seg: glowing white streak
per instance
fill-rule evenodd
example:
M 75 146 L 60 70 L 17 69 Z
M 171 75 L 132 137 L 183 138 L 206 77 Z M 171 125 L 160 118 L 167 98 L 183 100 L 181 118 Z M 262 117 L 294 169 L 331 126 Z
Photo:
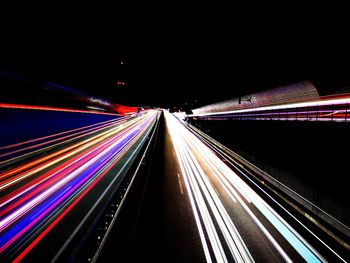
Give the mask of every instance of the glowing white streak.
M 193 173 L 187 158 L 185 157 L 184 152 L 187 149 L 184 149 L 184 144 L 181 137 L 178 133 L 171 133 L 173 127 L 169 126 L 169 130 L 173 140 L 174 140 L 174 146 L 179 158 L 180 163 L 182 163 L 185 168 L 184 177 L 188 183 L 190 191 L 193 195 L 195 201 L 194 205 L 199 207 L 198 208 L 204 224 L 205 229 L 207 234 L 212 248 L 215 255 L 216 259 L 220 259 L 219 262 L 227 262 L 226 256 L 224 255 L 222 246 L 218 237 L 215 227 L 211 218 L 208 210 L 206 206 L 200 190 L 196 184 L 192 174 Z M 167 119 L 167 123 L 171 123 L 172 119 Z M 196 226 L 203 229 L 202 224 Z M 209 250 L 206 244 L 206 248 L 203 250 Z
M 237 201 L 233 195 L 237 195 L 237 193 L 236 191 L 231 185 L 225 176 L 221 176 L 223 173 L 213 164 L 211 159 L 206 157 L 206 155 L 202 153 L 201 157 L 206 164 L 207 164 L 209 169 L 215 176 L 218 181 L 223 187 L 226 192 L 235 203 L 237 202 Z M 250 204 L 250 200 L 247 197 L 242 194 L 242 195 Z
M 181 131 L 181 127 L 176 127 L 177 132 L 173 132 L 172 120 L 167 117 L 167 121 L 177 155 L 179 157 L 179 161 L 181 168 L 183 165 L 187 168 L 183 172 L 184 179 L 190 183 L 185 185 L 191 189 L 186 189 L 194 193 L 195 201 L 199 208 L 200 213 L 203 219 L 205 227 L 217 261 L 227 261 L 227 259 L 222 246 L 207 206 L 205 200 L 207 201 L 211 211 L 220 229 L 235 260 L 239 262 L 252 262 L 254 261 L 238 232 L 217 195 L 215 191 L 195 157 L 192 151 L 184 140 L 184 135 Z M 202 224 L 198 227 L 202 230 Z
M 212 245 L 213 245 L 216 250 L 216 259 L 221 258 L 221 260 L 226 261 L 227 261 L 225 254 L 216 230 L 212 219 L 209 212 L 208 208 L 205 203 L 205 200 L 203 196 L 202 191 L 207 198 L 206 197 L 207 202 L 208 195 L 206 191 L 207 190 L 206 188 L 202 186 L 200 187 L 197 182 L 199 178 L 197 168 L 189 155 L 188 149 L 186 149 L 184 153 L 185 156 L 184 159 L 191 168 L 192 172 L 193 173 L 189 173 L 190 178 L 192 182 L 192 187 L 198 194 L 197 202 L 199 203 L 202 208 L 203 213 L 202 214 L 206 219 L 207 223 L 208 222 L 207 226 L 208 226 L 212 237 L 211 240 Z M 187 145 L 183 144 L 184 148 Z
M 246 247 L 244 243 L 227 212 L 222 203 L 218 197 L 214 189 L 207 176 L 204 172 L 199 163 L 195 158 L 192 151 L 188 151 L 188 157 L 196 167 L 198 171 L 196 175 L 197 180 L 201 188 L 205 195 L 209 205 L 222 232 L 236 261 L 241 262 L 252 262 L 253 260 Z
M 271 106 L 266 106 L 254 108 L 245 109 L 229 111 L 216 112 L 206 113 L 195 114 L 187 115 L 191 117 L 202 116 L 208 116 L 222 114 L 240 113 L 251 112 L 270 110 L 276 110 L 293 108 L 306 107 L 323 106 L 327 106 L 343 104 L 349 104 L 350 102 L 350 98 L 342 98 L 344 99 L 339 99 L 325 100 L 306 102 L 296 103 L 286 104 Z
M 207 262 L 212 262 L 207 242 L 206 241 L 204 233 L 202 224 L 201 224 L 197 208 L 195 203 L 193 194 L 189 184 L 188 179 L 186 175 L 186 170 L 184 167 L 183 162 L 179 160 L 179 165 L 184 179 L 185 185 L 189 198 L 194 215 L 196 223 L 200 236 L 201 241 L 205 256 Z M 181 158 L 177 148 L 178 147 L 174 147 L 178 158 Z M 173 137 L 173 139 L 175 143 L 175 139 Z
M 213 154 L 213 152 L 200 141 L 191 133 L 185 130 L 189 134 L 184 135 L 184 139 L 190 144 L 192 144 L 194 148 L 199 152 L 201 157 L 206 160 L 206 162 L 211 169 L 215 171 L 214 174 L 221 174 L 225 177 L 217 176 L 218 180 L 223 182 L 232 192 L 236 191 L 230 187 L 229 188 L 231 178 L 227 176 L 228 172 L 233 172 L 219 159 Z M 236 187 L 247 201 L 249 203 L 251 203 L 251 197 L 248 196 L 252 191 L 242 180 L 237 182 L 236 183 Z
M 243 195 L 249 198 L 254 205 L 271 223 L 295 249 L 304 259 L 319 262 L 323 259 L 313 248 L 264 201 L 235 173 L 224 163 L 206 146 L 196 137 L 185 128 L 176 120 L 171 119 L 169 126 L 170 131 L 178 135 L 179 139 L 174 144 L 178 147 L 181 145 L 188 145 L 182 147 L 188 147 L 184 153 L 185 157 L 181 157 L 191 166 L 195 166 L 191 169 L 193 173 L 188 175 L 192 178 L 193 188 L 200 193 L 195 182 L 199 183 L 200 189 L 204 195 L 224 236 L 229 245 L 230 241 L 227 239 L 226 230 L 221 223 L 226 222 L 224 212 L 220 210 L 220 202 L 216 202 L 218 198 L 214 190 L 211 190 L 210 183 L 208 183 L 207 178 L 191 150 L 189 144 L 205 162 L 208 168 L 212 171 L 214 176 L 220 181 L 224 178 L 229 181 L 232 186 L 227 186 L 224 190 L 235 188 Z M 276 249 L 287 262 L 291 262 L 291 260 L 254 214 L 235 191 L 231 191 L 236 197 L 248 214 L 250 215 L 257 225 L 270 241 Z M 198 199 L 196 203 L 202 203 L 203 201 Z M 211 243 L 215 244 L 215 238 Z M 199 199 L 202 196 L 197 195 Z
M 235 203 L 236 202 L 238 201 L 233 197 L 232 193 L 236 191 L 230 186 L 230 185 L 227 179 L 220 176 L 218 176 L 219 182 L 224 189 L 225 189 L 227 193 Z M 210 159 L 206 158 L 206 155 L 203 153 L 201 153 L 200 157 L 203 159 L 208 166 L 209 170 L 213 173 L 211 174 L 220 174 L 220 172 L 216 166 L 214 165 L 208 165 L 212 163 Z M 192 141 L 192 140 L 188 139 L 187 141 L 190 145 Z M 199 149 L 197 148 L 196 150 L 198 151 Z M 250 201 L 246 198 L 248 202 Z M 184 139 L 186 138 L 185 136 Z M 195 147 L 194 145 L 193 147 Z
M 339 255 L 330 247 L 314 233 L 301 222 L 285 208 L 279 203 L 269 194 L 267 192 L 254 182 L 242 171 L 235 165 L 241 166 L 240 164 L 236 163 L 234 165 L 239 171 L 241 173 L 248 179 L 257 187 L 273 200 L 275 203 L 287 213 L 303 227 L 321 243 L 336 255 L 342 262 L 347 262 Z M 210 137 L 204 133 L 197 129 L 194 129 L 202 136 L 209 140 L 219 148 L 223 149 L 225 151 L 223 147 Z M 213 151 L 224 157 L 221 153 L 211 146 L 210 146 Z M 317 255 L 321 258 L 323 257 L 319 255 Z M 299 235 L 298 232 L 297 235 Z M 316 250 L 315 253 L 317 253 Z M 190 127 L 193 128 L 195 127 Z
M 292 261 L 279 245 L 276 241 L 263 225 L 261 223 L 259 220 L 253 213 L 241 198 L 235 190 L 231 187 L 230 186 L 230 191 L 234 194 L 239 202 L 261 230 L 263 232 L 273 245 L 280 254 L 286 261 L 287 262 L 292 262 Z M 215 174 L 214 172 L 214 174 L 218 180 L 222 179 L 223 178 L 219 175 L 221 174 Z M 214 159 L 215 161 L 215 158 L 204 158 L 209 162 L 213 160 Z M 204 154 L 201 156 L 205 157 L 208 155 Z M 214 166 L 215 168 L 215 163 Z
M 244 209 L 250 216 L 259 228 L 265 235 L 271 243 L 284 259 L 287 262 L 293 263 L 291 262 L 293 262 L 289 257 L 278 243 L 268 231 L 260 221 L 254 214 L 250 209 L 244 202 L 237 193 L 236 197 L 237 199 L 241 204 Z
M 220 240 L 216 231 L 214 223 L 211 217 L 208 209 L 205 203 L 205 201 L 197 184 L 196 183 L 193 173 L 188 173 L 190 183 L 196 198 L 197 203 L 201 212 L 202 218 L 205 224 L 206 230 L 214 252 L 216 259 L 221 262 L 227 262 L 227 259 L 222 246 Z M 186 162 L 188 166 L 188 160 L 185 159 L 185 164 Z
M 264 190 L 260 187 L 261 186 L 255 185 L 267 195 L 277 204 L 287 213 L 302 226 L 311 234 L 320 242 L 337 256 L 341 261 L 346 262 L 343 258 L 339 255 L 330 247 L 314 233 L 308 228 L 286 209 L 274 199 Z M 299 235 L 300 234 L 296 232 L 296 234 L 300 236 L 300 238 L 303 238 Z M 322 258 L 321 255 L 317 255 L 321 258 Z M 315 252 L 317 253 L 316 250 Z
M 241 195 L 245 190 L 245 194 L 251 199 L 253 203 L 259 210 L 276 228 L 286 239 L 301 255 L 307 259 L 313 258 L 315 253 L 320 259 L 321 257 L 303 238 L 293 229 L 279 216 L 276 218 L 277 213 L 264 201 L 235 173 L 224 163 L 216 156 L 209 150 L 205 151 L 205 148 L 210 149 L 203 145 L 205 144 L 199 144 L 206 154 L 202 155 L 208 158 L 206 159 L 212 159 L 216 166 L 221 168 L 225 177 L 229 178 L 232 183 L 236 188 L 240 189 Z M 241 199 L 238 199 L 239 201 L 245 209 L 252 217 L 259 227 L 264 233 L 270 235 L 266 237 L 268 237 L 271 242 L 287 261 L 286 255 L 287 256 L 277 243 L 272 237 L 266 230 L 260 222 L 253 214 L 249 208 L 245 205 Z
M 314 257 L 314 253 L 317 257 L 322 258 L 294 229 L 277 214 L 273 209 L 250 188 L 247 186 L 246 190 L 247 190 L 252 202 L 259 210 L 276 228 L 286 239 L 305 259 L 309 259 Z M 221 163 L 217 157 L 218 161 L 217 164 L 222 166 L 227 170 L 225 174 L 229 175 L 231 172 L 232 180 L 231 178 L 233 186 L 238 183 L 243 184 L 247 184 L 222 162 Z
M 271 243 L 284 259 L 287 262 L 293 262 L 279 245 L 277 242 L 262 224 L 241 198 L 236 191 L 234 191 L 232 187 L 229 187 L 233 190 L 231 190 L 236 197 L 236 198 L 245 210 L 251 217 L 260 229 L 270 241 Z M 205 154 L 201 155 L 208 161 L 215 161 L 217 157 L 210 151 L 208 152 L 204 150 Z M 217 178 L 218 179 L 220 180 L 221 178 L 220 174 L 214 174 Z M 216 167 L 220 167 L 221 169 L 225 168 L 220 165 L 222 162 L 220 163 L 219 161 L 219 166 L 216 166 Z M 200 144 L 201 148 L 207 148 L 202 144 Z M 193 142 L 195 141 L 193 138 L 189 141 Z M 216 164 L 213 164 L 214 168 Z M 241 192 L 242 196 L 245 196 L 242 194 Z M 208 157 L 210 156 L 211 158 Z M 225 166 L 228 168 L 226 165 Z

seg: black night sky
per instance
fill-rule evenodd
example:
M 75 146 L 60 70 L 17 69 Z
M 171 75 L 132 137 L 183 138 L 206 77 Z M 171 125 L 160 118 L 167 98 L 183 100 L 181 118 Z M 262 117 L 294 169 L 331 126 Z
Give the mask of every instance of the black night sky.
M 350 65 L 349 6 L 333 8 L 328 2 L 293 4 L 283 1 L 269 4 L 265 1 L 227 1 L 226 6 L 217 1 L 151 3 L 145 0 L 145 5 L 132 1 L 132 8 L 117 6 L 118 0 L 109 6 L 101 1 L 70 1 L 69 5 L 42 2 L 37 5 L 31 1 L 26 4 L 11 1 L 12 7 L 0 6 L 0 262 L 124 262 L 251 262 L 255 260 L 262 262 L 346 262 L 349 256 L 350 219 L 348 150 L 350 146 Z M 244 96 L 296 83 L 309 80 L 319 92 L 320 98 L 311 85 L 297 85 L 259 96 Z M 240 97 L 223 105 L 190 112 L 198 107 Z
M 70 11 L 66 17 L 65 10 L 56 14 L 42 12 L 38 14 L 15 14 L 5 21 L 7 26 L 2 32 L 0 54 L 0 69 L 27 75 L 61 84 L 88 92 L 93 95 L 105 97 L 117 103 L 129 105 L 146 105 L 166 107 L 190 105 L 194 107 L 304 80 L 314 81 L 321 91 L 326 93 L 349 84 L 349 49 L 343 29 L 343 21 L 325 20 L 322 14 L 315 18 L 316 10 L 299 8 L 292 9 L 284 8 L 280 11 L 254 12 L 248 8 L 247 13 L 238 17 L 239 11 L 231 12 L 222 8 L 211 12 L 209 7 L 204 13 L 196 9 L 161 12 L 156 17 L 150 14 L 136 20 L 130 17 L 120 18 L 117 11 L 114 15 L 91 11 L 85 12 Z M 127 82 L 126 86 L 115 85 L 119 81 Z

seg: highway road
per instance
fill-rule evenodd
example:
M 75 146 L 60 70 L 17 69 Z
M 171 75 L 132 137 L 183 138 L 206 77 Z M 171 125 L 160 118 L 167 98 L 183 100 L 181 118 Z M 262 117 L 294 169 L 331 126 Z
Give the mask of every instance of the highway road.
M 235 169 L 231 163 L 220 155 L 220 146 L 204 134 L 164 110 L 165 121 L 161 126 L 156 149 L 148 175 L 138 182 L 137 193 L 130 201 L 135 207 L 123 205 L 121 214 L 117 212 L 124 197 L 127 171 L 138 159 L 160 117 L 160 111 L 151 110 L 130 118 L 119 118 L 0 148 L 0 262 L 75 262 L 79 261 L 104 262 L 307 262 L 347 262 L 347 255 L 338 251 L 318 232 L 298 220 L 280 200 L 266 194 L 265 189 L 260 189 L 247 183 L 245 170 L 239 163 Z M 106 208 L 115 195 L 119 201 Z M 96 256 L 96 251 L 102 248 L 100 255 Z
M 159 117 L 159 112 L 155 110 L 150 110 L 129 118 L 121 118 L 35 139 L 17 144 L 0 147 L 0 262 L 12 262 L 26 261 L 30 262 L 69 261 L 77 260 L 78 247 L 84 242 L 82 238 L 105 205 L 121 184 L 130 166 L 140 152 Z M 99 244 L 104 236 L 98 236 L 95 243 Z M 111 221 L 111 217 L 106 222 L 105 228 L 107 229 Z
M 215 149 L 210 147 L 189 129 L 186 124 L 165 110 L 166 125 L 167 125 L 175 152 L 176 157 L 180 170 L 179 184 L 183 187 L 182 191 L 187 194 L 201 243 L 202 251 L 207 262 L 328 262 L 346 262 L 346 255 L 340 255 L 335 251 L 315 233 L 304 225 L 284 209 L 285 213 L 280 213 L 281 208 L 276 211 L 275 207 L 279 206 L 283 208 L 283 204 L 276 205 L 276 199 L 273 206 L 260 196 L 260 192 L 255 190 L 242 179 L 242 171 L 235 170 L 216 153 Z
M 202 250 L 200 238 L 192 211 L 191 206 L 186 190 L 182 184 L 181 177 L 169 131 L 162 118 L 160 123 L 158 139 L 155 148 L 149 173 L 143 182 L 141 188 L 135 196 L 137 201 L 125 208 L 126 215 L 124 216 L 126 223 L 119 221 L 119 227 L 116 227 L 108 240 L 100 258 L 101 262 L 109 262 L 116 254 L 115 262 L 205 262 L 205 257 Z M 136 216 L 133 217 L 129 212 L 135 207 L 137 207 Z M 123 219 L 120 214 L 119 219 Z M 127 229 L 128 225 L 132 225 Z

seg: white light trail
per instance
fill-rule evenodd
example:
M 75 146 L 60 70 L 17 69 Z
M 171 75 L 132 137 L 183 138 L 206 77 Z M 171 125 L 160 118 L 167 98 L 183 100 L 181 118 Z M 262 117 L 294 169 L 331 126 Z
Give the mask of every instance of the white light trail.
M 187 115 L 190 116 L 188 117 L 219 115 L 217 114 L 234 114 L 238 113 L 255 112 L 263 111 L 276 110 L 292 109 L 296 108 L 313 107 L 320 106 L 341 105 L 350 104 L 350 98 L 340 98 L 338 99 L 329 99 L 313 101 L 305 102 L 293 103 L 277 105 L 267 106 L 258 107 L 254 108 L 250 108 L 237 110 L 227 111 L 215 112 L 205 113 Z
M 232 200 L 233 204 L 241 206 L 246 213 L 265 236 L 280 255 L 287 262 L 292 262 L 292 260 L 278 243 L 272 233 L 270 233 L 258 217 L 265 217 L 269 222 L 298 253 L 302 257 L 309 262 L 320 262 L 324 261 L 321 255 L 305 240 L 257 194 L 233 171 L 221 160 L 215 155 L 211 149 L 198 139 L 195 135 L 185 128 L 183 124 L 168 112 L 164 111 L 168 128 L 170 133 L 189 197 L 199 231 L 206 258 L 209 263 L 214 259 L 219 262 L 227 262 L 230 258 L 226 255 L 224 247 L 228 247 L 234 260 L 238 262 L 253 262 L 254 260 L 225 207 L 216 190 L 214 182 L 218 182 L 220 187 Z

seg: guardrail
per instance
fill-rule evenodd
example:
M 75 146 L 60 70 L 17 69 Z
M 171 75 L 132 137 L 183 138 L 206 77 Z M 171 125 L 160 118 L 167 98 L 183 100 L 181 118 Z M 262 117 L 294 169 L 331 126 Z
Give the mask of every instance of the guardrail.
M 312 216 L 315 215 L 320 218 L 345 235 L 345 236 L 350 237 L 350 228 L 322 209 L 315 204 L 310 201 L 270 175 L 253 164 L 244 158 L 222 144 L 218 142 L 208 135 L 204 133 L 195 127 L 189 124 L 189 128 L 207 142 L 215 142 L 215 146 L 219 153 L 227 161 L 233 165 L 239 170 L 242 170 L 229 160 L 228 161 L 227 157 L 233 157 L 233 159 L 243 167 L 247 168 L 255 174 L 259 180 L 267 182 L 285 194 L 295 202 L 305 209 L 303 215 L 335 239 L 345 247 L 349 248 L 349 245 L 342 240 L 336 236 L 321 224 Z

